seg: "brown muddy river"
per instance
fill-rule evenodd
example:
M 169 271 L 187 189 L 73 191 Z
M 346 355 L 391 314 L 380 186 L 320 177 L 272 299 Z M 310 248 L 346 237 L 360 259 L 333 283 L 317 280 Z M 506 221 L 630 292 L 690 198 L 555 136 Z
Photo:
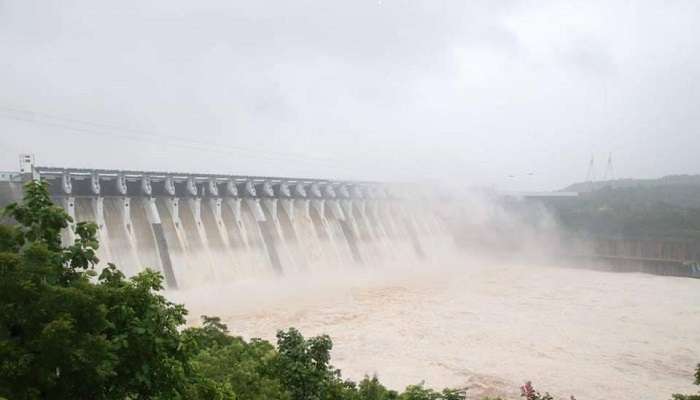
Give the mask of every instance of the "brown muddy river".
M 333 363 L 342 370 L 345 377 L 359 379 L 365 374 L 377 374 L 388 387 L 397 388 L 422 381 L 432 387 L 469 387 L 470 399 L 488 393 L 518 398 L 518 386 L 526 380 L 532 380 L 536 388 L 566 398 L 573 394 L 579 399 L 668 399 L 673 392 L 692 393 L 697 389 L 692 383 L 693 368 L 700 360 L 700 280 L 637 274 L 625 274 L 508 263 L 490 264 L 466 261 L 453 268 L 429 266 L 408 271 L 400 269 L 371 270 L 256 280 L 171 293 L 173 300 L 187 303 L 193 319 L 202 314 L 221 316 L 234 334 L 274 340 L 275 330 L 295 326 L 307 336 L 326 333 L 334 339 Z

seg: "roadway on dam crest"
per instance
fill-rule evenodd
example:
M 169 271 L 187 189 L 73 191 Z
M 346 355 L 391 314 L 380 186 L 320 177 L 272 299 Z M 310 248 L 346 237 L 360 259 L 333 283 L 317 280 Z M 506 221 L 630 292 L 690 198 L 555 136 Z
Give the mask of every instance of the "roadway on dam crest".
M 566 398 L 572 394 L 581 399 L 668 399 L 673 392 L 693 393 L 693 369 L 700 359 L 700 280 L 631 273 L 626 274 L 539 265 L 462 261 L 450 267 L 430 265 L 407 268 L 368 269 L 245 281 L 168 293 L 173 300 L 186 303 L 193 319 L 203 314 L 221 316 L 234 334 L 274 340 L 275 330 L 295 326 L 307 336 L 326 333 L 334 339 L 333 362 L 348 378 L 359 379 L 365 374 L 377 373 L 386 385 L 397 388 L 424 380 L 429 387 L 471 387 L 470 395 L 487 394 L 519 398 L 518 386 L 528 379 L 539 389 Z

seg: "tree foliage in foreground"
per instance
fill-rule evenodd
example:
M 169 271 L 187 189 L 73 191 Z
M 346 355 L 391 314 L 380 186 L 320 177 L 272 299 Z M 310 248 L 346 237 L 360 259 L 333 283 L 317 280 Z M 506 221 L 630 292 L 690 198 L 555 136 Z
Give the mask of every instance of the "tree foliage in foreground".
M 178 327 L 184 323 L 185 309 L 169 302 L 156 292 L 162 289 L 162 279 L 157 273 L 147 271 L 129 280 L 112 265 L 103 270 L 96 282 L 91 280 L 95 275 L 96 225 L 88 223 L 78 223 L 75 228 L 77 239 L 71 246 L 61 247 L 60 232 L 72 221 L 64 211 L 51 203 L 46 184 L 33 182 L 27 185 L 24 202 L 8 206 L 4 213 L 16 221 L 16 225 L 0 227 L 0 395 L 13 399 L 110 399 L 167 397 L 176 398 L 188 371 L 187 355 L 183 350 Z

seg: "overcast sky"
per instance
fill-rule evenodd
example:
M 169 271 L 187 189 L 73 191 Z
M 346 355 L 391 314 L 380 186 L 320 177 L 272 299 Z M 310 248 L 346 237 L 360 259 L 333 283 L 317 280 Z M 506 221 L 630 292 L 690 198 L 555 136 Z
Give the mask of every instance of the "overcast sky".
M 700 173 L 700 1 L 412 1 L 408 0 L 296 1 L 94 1 L 0 0 L 0 170 L 16 170 L 18 153 L 33 152 L 41 165 L 374 179 L 452 179 L 474 185 L 492 185 L 504 189 L 555 189 L 586 177 L 589 160 L 594 154 L 598 177 L 603 175 L 608 154 L 612 152 L 615 177 L 651 177 L 680 173 Z

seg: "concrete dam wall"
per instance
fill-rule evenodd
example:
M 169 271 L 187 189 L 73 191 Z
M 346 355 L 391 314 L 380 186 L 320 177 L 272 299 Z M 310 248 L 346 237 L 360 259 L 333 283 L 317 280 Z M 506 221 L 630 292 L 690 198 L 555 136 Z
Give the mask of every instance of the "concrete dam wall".
M 100 268 L 113 261 L 128 277 L 148 268 L 162 272 L 168 288 L 189 287 L 208 282 L 373 264 L 408 258 L 423 259 L 434 253 L 437 245 L 447 233 L 439 217 L 415 197 L 402 197 L 400 189 L 373 182 L 346 182 L 312 179 L 80 169 L 38 167 L 28 158 L 18 174 L 7 174 L 0 185 L 0 204 L 20 200 L 22 182 L 31 179 L 47 180 L 53 200 L 62 206 L 75 222 L 86 221 L 96 222 L 98 228 Z M 62 232 L 64 243 L 71 243 L 75 240 L 74 225 Z
M 605 268 L 620 272 L 640 272 L 672 276 L 700 278 L 700 241 L 688 241 L 641 238 L 629 238 L 587 237 L 572 239 L 569 244 L 569 253 L 572 257 L 584 260 L 593 261 Z

